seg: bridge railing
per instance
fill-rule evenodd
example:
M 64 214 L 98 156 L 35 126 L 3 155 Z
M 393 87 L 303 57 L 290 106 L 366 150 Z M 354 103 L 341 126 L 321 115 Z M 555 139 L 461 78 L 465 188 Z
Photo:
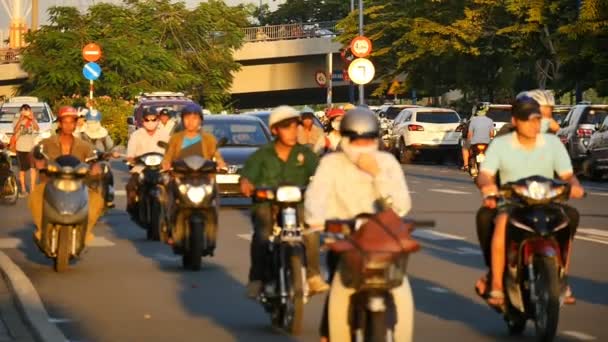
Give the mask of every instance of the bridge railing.
M 327 37 L 336 37 L 340 32 L 336 27 L 337 21 L 333 21 L 329 22 L 305 23 L 274 25 L 244 28 L 245 38 L 243 39 L 247 42 L 272 41 L 281 40 L 310 38 Z
M 0 48 L 0 64 L 19 63 L 21 55 L 21 51 L 17 49 L 4 48 Z

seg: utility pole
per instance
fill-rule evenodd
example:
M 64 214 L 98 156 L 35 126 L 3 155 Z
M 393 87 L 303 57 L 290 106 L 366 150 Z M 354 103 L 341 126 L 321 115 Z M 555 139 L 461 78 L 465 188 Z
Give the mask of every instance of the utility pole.
M 359 0 L 359 36 L 363 36 L 364 32 L 363 31 L 363 0 Z M 359 85 L 359 104 L 361 105 L 365 104 L 364 91 L 364 85 L 360 84 L 362 85 Z
M 39 19 L 39 9 L 38 0 L 32 0 L 31 3 L 32 12 L 31 13 L 31 29 L 34 31 L 38 29 Z

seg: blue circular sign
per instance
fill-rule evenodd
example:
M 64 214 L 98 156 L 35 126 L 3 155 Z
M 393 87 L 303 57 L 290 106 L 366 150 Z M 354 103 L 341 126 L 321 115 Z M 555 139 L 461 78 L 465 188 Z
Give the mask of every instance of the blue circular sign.
M 101 73 L 101 68 L 97 63 L 91 62 L 86 64 L 85 64 L 83 68 L 83 74 L 86 79 L 92 81 L 96 80 L 100 77 Z

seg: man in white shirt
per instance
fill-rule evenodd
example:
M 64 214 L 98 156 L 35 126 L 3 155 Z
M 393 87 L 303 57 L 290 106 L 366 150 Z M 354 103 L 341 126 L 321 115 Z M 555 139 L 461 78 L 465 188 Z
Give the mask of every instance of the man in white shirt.
M 165 131 L 165 134 L 169 136 L 173 133 L 173 130 L 176 124 L 176 122 L 174 118 L 172 118 L 170 114 L 168 109 L 164 108 L 163 108 L 158 111 L 160 121 L 159 126 L 160 129 Z
M 158 117 L 159 116 L 155 109 L 151 108 L 146 111 L 143 118 L 143 126 L 134 132 L 130 137 L 127 146 L 127 160 L 131 163 L 139 156 L 147 153 L 156 152 L 164 154 L 165 150 L 157 145 L 159 141 L 167 142 L 169 137 L 165 130 L 161 129 L 159 126 L 160 121 Z M 141 173 L 144 167 L 141 165 L 136 165 L 130 170 L 131 176 L 126 186 L 127 196 L 127 211 L 133 215 L 135 211 L 136 206 L 137 190 L 139 182 L 139 173 Z

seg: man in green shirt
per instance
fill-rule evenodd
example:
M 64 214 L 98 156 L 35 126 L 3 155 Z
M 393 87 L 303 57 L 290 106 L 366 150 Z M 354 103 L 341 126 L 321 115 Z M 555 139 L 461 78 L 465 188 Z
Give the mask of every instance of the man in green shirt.
M 318 157 L 308 148 L 297 143 L 298 127 L 300 120 L 300 115 L 295 109 L 287 106 L 280 106 L 271 112 L 269 123 L 272 133 L 277 139 L 256 151 L 246 162 L 241 172 L 240 185 L 242 193 L 249 198 L 257 187 L 276 187 L 282 184 L 290 184 L 304 187 L 308 185 L 310 178 L 314 173 L 318 164 Z M 247 294 L 251 298 L 257 298 L 262 288 L 262 280 L 267 242 L 271 234 L 274 223 L 271 204 L 267 203 L 261 203 L 253 206 L 252 211 L 252 221 L 254 229 L 250 252 L 251 264 Z M 308 263 L 307 268 L 308 282 L 310 293 L 317 293 L 327 291 L 330 286 L 320 277 L 319 262 L 319 245 L 318 234 L 308 234 L 304 236 Z

